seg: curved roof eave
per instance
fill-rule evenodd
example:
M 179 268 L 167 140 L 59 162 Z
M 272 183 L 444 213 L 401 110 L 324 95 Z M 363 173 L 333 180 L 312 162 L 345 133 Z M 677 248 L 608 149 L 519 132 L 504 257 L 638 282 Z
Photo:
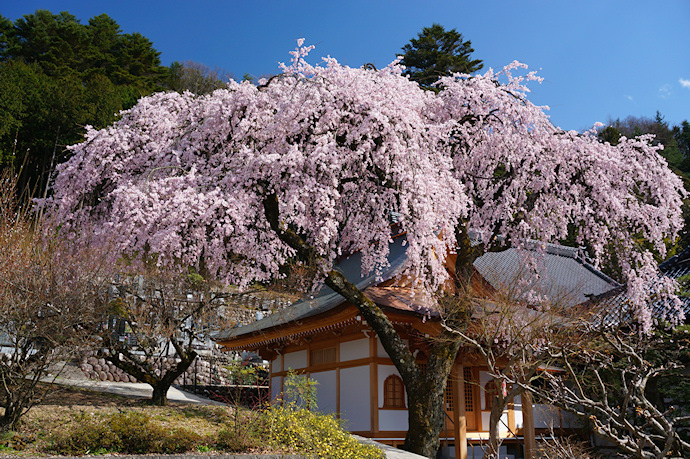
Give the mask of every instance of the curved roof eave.
M 314 296 L 301 300 L 286 308 L 282 309 L 259 320 L 243 326 L 220 332 L 214 337 L 214 341 L 225 341 L 245 335 L 275 327 L 291 322 L 301 320 L 331 310 L 345 302 L 344 297 L 324 285 Z M 400 275 L 403 271 L 406 260 L 406 237 L 402 235 L 394 238 L 389 247 L 388 265 L 379 272 L 370 273 L 362 277 L 361 253 L 357 252 L 340 260 L 334 268 L 340 272 L 361 291 L 367 288 Z

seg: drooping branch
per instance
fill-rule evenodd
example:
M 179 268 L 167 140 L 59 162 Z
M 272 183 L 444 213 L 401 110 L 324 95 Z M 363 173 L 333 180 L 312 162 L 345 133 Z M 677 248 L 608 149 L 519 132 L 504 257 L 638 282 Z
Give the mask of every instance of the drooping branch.
M 385 349 L 395 364 L 406 384 L 420 377 L 420 372 L 413 355 L 383 311 L 341 273 L 336 270 L 332 269 L 326 273 L 325 284 L 358 308 L 363 317 L 376 333 Z M 279 203 L 276 194 L 270 193 L 263 200 L 264 213 L 271 228 L 280 240 L 295 250 L 302 260 L 309 261 L 321 260 L 321 256 L 294 231 L 286 226 L 281 224 L 279 216 Z

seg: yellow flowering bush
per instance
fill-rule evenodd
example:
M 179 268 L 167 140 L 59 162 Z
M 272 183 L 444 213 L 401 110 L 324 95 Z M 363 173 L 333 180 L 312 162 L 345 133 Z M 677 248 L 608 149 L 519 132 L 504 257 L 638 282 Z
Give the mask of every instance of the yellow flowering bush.
M 285 379 L 284 385 L 285 391 L 282 395 L 281 405 L 275 405 L 263 412 L 263 426 L 271 445 L 277 448 L 320 458 L 353 459 L 376 459 L 385 458 L 383 451 L 375 446 L 361 444 L 351 435 L 343 429 L 341 422 L 332 415 L 317 413 L 317 382 L 290 369 Z
M 304 409 L 300 409 L 291 404 L 284 406 L 276 406 L 265 412 L 265 428 L 272 445 L 288 449 L 295 452 L 310 455 L 321 458 L 354 459 L 377 459 L 385 457 L 382 450 L 374 446 L 361 444 L 351 435 L 342 428 L 340 421 L 331 415 L 321 414 Z

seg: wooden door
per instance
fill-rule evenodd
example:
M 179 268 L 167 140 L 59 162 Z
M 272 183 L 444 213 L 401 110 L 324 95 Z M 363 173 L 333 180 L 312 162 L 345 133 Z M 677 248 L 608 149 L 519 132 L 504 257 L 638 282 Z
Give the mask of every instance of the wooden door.
M 469 367 L 464 367 L 463 373 L 464 395 L 466 426 L 467 431 L 478 431 L 478 417 L 480 416 L 479 393 L 476 381 L 478 380 L 476 371 Z M 445 435 L 452 436 L 453 428 L 453 421 L 455 417 L 456 402 L 453 393 L 452 385 L 456 382 L 449 378 L 447 382 L 444 398 L 444 402 L 446 414 L 444 425 Z
M 466 418 L 466 425 L 467 431 L 477 431 L 478 429 L 477 417 L 479 413 L 478 393 L 476 381 L 478 380 L 476 373 L 471 367 L 464 367 L 464 372 L 463 376 L 464 382 L 464 398 Z

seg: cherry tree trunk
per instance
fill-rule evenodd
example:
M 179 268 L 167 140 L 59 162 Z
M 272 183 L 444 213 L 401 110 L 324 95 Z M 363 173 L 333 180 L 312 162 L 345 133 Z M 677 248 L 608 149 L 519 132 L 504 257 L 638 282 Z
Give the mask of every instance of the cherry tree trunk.
M 173 341 L 172 343 L 176 351 L 176 355 L 181 360 L 176 365 L 164 371 L 159 377 L 154 370 L 154 367 L 146 361 L 140 361 L 132 356 L 127 348 L 121 348 L 104 355 L 103 357 L 116 366 L 131 375 L 135 377 L 140 381 L 149 384 L 153 389 L 152 397 L 149 404 L 160 406 L 165 406 L 167 403 L 167 392 L 177 377 L 184 373 L 191 365 L 197 355 L 194 350 L 186 349 Z M 126 360 L 119 357 L 122 355 L 127 356 Z
M 430 354 L 425 372 L 421 371 L 410 349 L 381 308 L 372 301 L 342 274 L 336 270 L 332 270 L 327 273 L 324 283 L 352 304 L 357 307 L 366 322 L 375 332 L 386 352 L 394 363 L 403 381 L 408 399 L 408 429 L 404 449 L 434 459 L 440 443 L 439 436 L 445 420 L 444 397 L 446 382 L 452 368 L 460 346 L 460 342 L 444 332 L 435 340 L 429 342 Z M 320 256 L 299 235 L 289 228 L 282 228 L 279 219 L 279 204 L 275 195 L 269 195 L 263 202 L 266 217 L 273 230 L 281 240 L 296 250 L 303 260 L 317 260 Z
M 439 436 L 443 426 L 445 414 L 444 400 L 445 378 L 440 377 L 433 380 L 431 386 L 424 384 L 425 377 L 419 384 L 412 388 L 408 388 L 408 432 L 405 440 L 404 449 L 430 458 L 435 458 L 440 444 Z
M 152 397 L 150 401 L 151 405 L 160 406 L 165 406 L 167 403 L 167 393 L 169 389 L 171 384 L 164 382 L 162 379 L 158 384 L 152 385 L 153 389 Z

